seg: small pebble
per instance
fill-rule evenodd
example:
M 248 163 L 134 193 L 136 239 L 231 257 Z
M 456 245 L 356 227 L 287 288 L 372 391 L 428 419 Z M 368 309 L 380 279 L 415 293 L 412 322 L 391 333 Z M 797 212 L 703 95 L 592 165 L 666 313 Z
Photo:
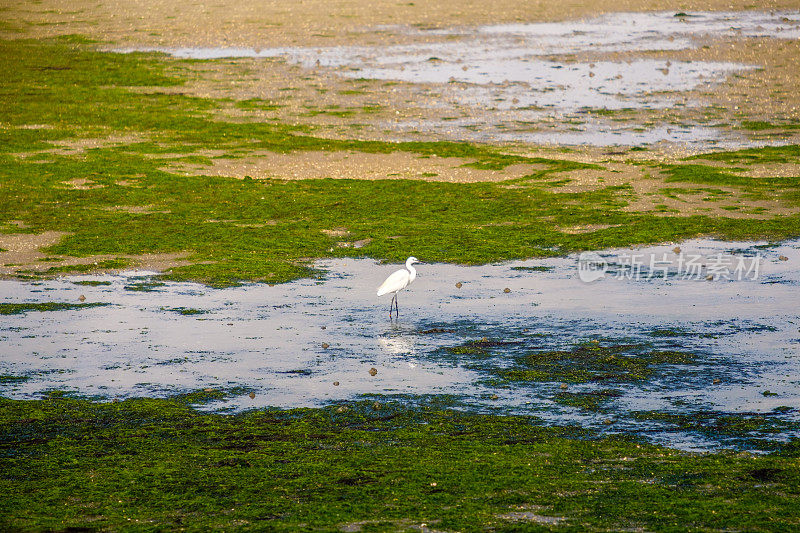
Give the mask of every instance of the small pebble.
M 560 385 L 560 389 L 565 390 L 568 388 L 568 385 L 563 383 Z
M 340 413 L 348 411 L 348 407 L 346 406 L 340 406 L 337 410 L 337 412 L 341 412 Z
M 681 248 L 677 246 L 673 248 L 673 252 L 676 254 L 679 254 L 681 252 Z
M 461 288 L 463 286 L 461 282 L 458 282 L 455 284 L 456 288 Z
M 718 378 L 717 378 L 712 381 L 712 384 L 717 384 L 721 383 L 721 380 Z
M 380 403 L 376 401 L 376 402 L 373 403 L 373 409 L 378 410 L 382 409 Z
M 327 349 L 331 346 L 327 343 L 325 343 L 323 342 L 321 346 L 322 346 L 323 349 Z
M 788 257 L 783 255 L 780 255 L 778 259 L 781 261 L 788 261 Z
M 491 397 L 492 400 L 498 400 L 499 398 L 499 396 L 495 394 L 494 393 Z
M 509 293 L 511 292 L 510 288 L 506 288 L 502 291 L 505 293 Z
M 606 419 L 602 422 L 606 425 L 610 425 L 614 422 L 610 419 Z
M 706 280 L 711 281 L 714 279 L 714 276 L 710 274 L 706 276 Z
M 338 381 L 334 381 L 333 384 L 335 386 L 339 386 L 339 382 Z
M 255 398 L 255 394 L 254 392 L 250 392 L 249 395 L 250 399 L 254 399 Z
M 78 300 L 82 302 L 86 300 L 86 299 L 85 295 L 80 295 L 78 299 Z
M 378 372 L 376 368 L 372 367 L 371 369 L 370 367 L 369 373 L 371 376 L 375 376 Z
M 432 487 L 436 487 L 437 485 L 437 483 L 435 482 L 431 482 L 430 485 Z
M 321 326 L 322 331 L 323 330 L 326 330 L 326 326 Z

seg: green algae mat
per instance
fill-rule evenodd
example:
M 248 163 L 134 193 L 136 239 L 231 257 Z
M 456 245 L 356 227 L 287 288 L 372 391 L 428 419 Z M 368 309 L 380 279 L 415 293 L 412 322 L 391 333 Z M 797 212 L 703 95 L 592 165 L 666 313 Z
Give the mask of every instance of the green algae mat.
M 239 414 L 208 414 L 195 410 L 191 404 L 212 399 L 222 393 L 201 392 L 168 400 L 132 399 L 117 403 L 95 403 L 54 394 L 40 401 L 0 400 L 0 525 L 5 530 L 85 531 L 98 530 L 158 531 L 163 530 L 376 531 L 433 530 L 437 531 L 636 530 L 680 531 L 705 530 L 789 531 L 800 528 L 800 449 L 794 441 L 769 455 L 729 452 L 702 454 L 683 452 L 622 439 L 597 438 L 576 428 L 545 428 L 536 418 L 468 414 L 432 404 L 412 409 L 390 402 L 356 402 L 319 409 L 263 410 Z
M 38 266 L 6 264 L 18 278 L 130 267 L 141 254 L 182 254 L 184 263 L 167 265 L 166 277 L 224 286 L 248 280 L 278 282 L 314 275 L 309 262 L 318 257 L 364 256 L 397 261 L 412 254 L 425 260 L 476 264 L 500 260 L 560 255 L 576 251 L 682 239 L 705 234 L 731 239 L 758 238 L 777 240 L 800 235 L 800 179 L 792 174 L 774 178 L 745 175 L 755 166 L 800 163 L 799 147 L 791 145 L 713 154 L 675 163 L 644 159 L 628 162 L 637 173 L 655 180 L 647 193 L 628 182 L 573 189 L 576 171 L 620 172 L 604 165 L 559 158 L 532 157 L 490 146 L 455 142 L 392 142 L 318 137 L 313 125 L 259 120 L 225 121 L 217 112 L 240 103 L 183 94 L 180 89 L 201 74 L 189 68 L 198 62 L 168 59 L 158 54 L 117 54 L 98 51 L 95 44 L 75 36 L 49 40 L 0 41 L 0 66 L 5 73 L 0 94 L 0 160 L 3 200 L 0 204 L 0 234 L 60 232 L 61 238 L 47 246 Z M 258 154 L 298 154 L 339 152 L 370 154 L 406 153 L 418 158 L 460 158 L 471 168 L 499 171 L 516 164 L 529 169 L 526 174 L 500 182 L 451 183 L 404 179 L 309 179 L 293 180 L 205 175 L 219 158 L 233 161 Z M 97 258 L 87 264 L 63 263 L 64 258 Z M 669 201 L 686 203 L 686 213 L 666 205 Z M 185 164 L 196 170 L 188 173 L 175 170 Z

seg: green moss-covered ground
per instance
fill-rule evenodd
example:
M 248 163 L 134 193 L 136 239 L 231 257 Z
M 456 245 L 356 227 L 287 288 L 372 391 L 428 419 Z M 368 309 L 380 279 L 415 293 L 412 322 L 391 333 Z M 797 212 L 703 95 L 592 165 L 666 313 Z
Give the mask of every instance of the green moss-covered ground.
M 220 393 L 198 393 L 169 400 L 138 399 L 114 403 L 95 403 L 54 395 L 41 401 L 0 401 L 0 526 L 6 530 L 209 530 L 329 531 L 360 526 L 363 531 L 398 531 L 425 524 L 438 531 L 537 530 L 555 526 L 543 522 L 559 520 L 557 528 L 617 530 L 631 528 L 665 531 L 706 530 L 788 531 L 799 528 L 800 476 L 796 444 L 788 443 L 771 456 L 742 453 L 692 454 L 614 438 L 599 439 L 578 430 L 542 427 L 536 418 L 466 414 L 433 405 L 412 410 L 393 403 L 364 402 L 290 411 L 260 410 L 237 415 L 203 414 L 188 405 Z
M 488 146 L 450 142 L 390 142 L 331 139 L 314 136 L 313 126 L 270 122 L 225 122 L 213 113 L 230 102 L 188 96 L 172 90 L 198 74 L 189 70 L 190 61 L 168 60 L 157 54 L 114 54 L 95 51 L 92 44 L 76 36 L 57 39 L 0 41 L 0 65 L 4 73 L 0 93 L 0 163 L 3 197 L 0 207 L 0 233 L 57 230 L 70 233 L 46 253 L 76 256 L 185 252 L 193 264 L 170 269 L 168 277 L 224 285 L 246 280 L 278 282 L 315 274 L 308 267 L 312 259 L 355 254 L 398 261 L 412 254 L 430 261 L 473 263 L 567 253 L 571 251 L 680 239 L 700 235 L 714 235 L 733 239 L 754 238 L 781 239 L 800 235 L 800 215 L 775 215 L 759 220 L 703 215 L 666 217 L 624 209 L 635 199 L 631 185 L 616 185 L 583 192 L 560 192 L 559 172 L 600 166 L 566 160 L 522 157 Z M 331 179 L 291 181 L 240 179 L 178 174 L 165 170 L 168 162 L 210 163 L 209 149 L 235 159 L 257 151 L 289 152 L 347 150 L 374 153 L 409 152 L 420 157 L 461 157 L 477 168 L 501 169 L 510 164 L 531 163 L 531 174 L 512 183 L 439 183 L 405 180 L 360 181 Z M 742 199 L 778 198 L 788 209 L 800 205 L 800 181 L 793 177 L 753 179 L 737 177 L 722 169 L 698 162 L 687 165 L 652 165 L 675 181 L 736 187 Z M 797 160 L 797 146 L 709 155 L 729 164 L 768 159 Z M 109 138 L 122 140 L 74 152 L 54 143 Z M 346 227 L 349 241 L 371 239 L 361 248 L 336 246 L 341 237 L 332 237 L 321 230 Z M 564 233 L 559 228 L 595 224 L 610 226 L 586 233 Z M 71 267 L 55 265 L 49 275 L 69 272 Z M 70 186 L 77 179 L 86 187 Z

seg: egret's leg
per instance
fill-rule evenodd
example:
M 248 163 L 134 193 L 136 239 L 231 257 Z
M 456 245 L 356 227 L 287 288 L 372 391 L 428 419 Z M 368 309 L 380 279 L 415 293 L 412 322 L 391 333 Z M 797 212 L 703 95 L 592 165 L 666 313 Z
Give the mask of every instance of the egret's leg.
M 395 297 L 395 301 L 396 317 L 399 318 L 399 311 L 397 294 L 396 292 Z
M 396 298 L 396 294 L 397 293 L 393 294 L 392 300 L 390 302 L 390 321 L 392 317 L 392 312 L 393 306 Z

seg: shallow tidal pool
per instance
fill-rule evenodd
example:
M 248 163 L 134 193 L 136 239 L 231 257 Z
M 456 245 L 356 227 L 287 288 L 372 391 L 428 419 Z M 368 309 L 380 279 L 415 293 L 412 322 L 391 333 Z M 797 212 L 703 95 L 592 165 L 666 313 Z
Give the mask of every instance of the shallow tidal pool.
M 396 267 L 365 259 L 337 259 L 317 262 L 323 276 L 280 285 L 252 284 L 218 290 L 194 283 L 162 282 L 145 272 L 69 277 L 37 282 L 0 281 L 0 395 L 18 399 L 38 398 L 53 389 L 104 400 L 141 396 L 160 397 L 206 388 L 230 391 L 225 400 L 206 405 L 215 410 L 309 406 L 381 396 L 416 402 L 445 401 L 458 408 L 487 412 L 531 414 L 555 424 L 575 424 L 602 432 L 633 434 L 685 449 L 706 449 L 723 445 L 759 449 L 767 441 L 780 441 L 800 433 L 800 241 L 771 245 L 696 240 L 670 245 L 477 266 L 420 264 L 418 281 L 400 295 L 400 319 L 388 319 L 388 297 L 376 298 L 375 289 Z

